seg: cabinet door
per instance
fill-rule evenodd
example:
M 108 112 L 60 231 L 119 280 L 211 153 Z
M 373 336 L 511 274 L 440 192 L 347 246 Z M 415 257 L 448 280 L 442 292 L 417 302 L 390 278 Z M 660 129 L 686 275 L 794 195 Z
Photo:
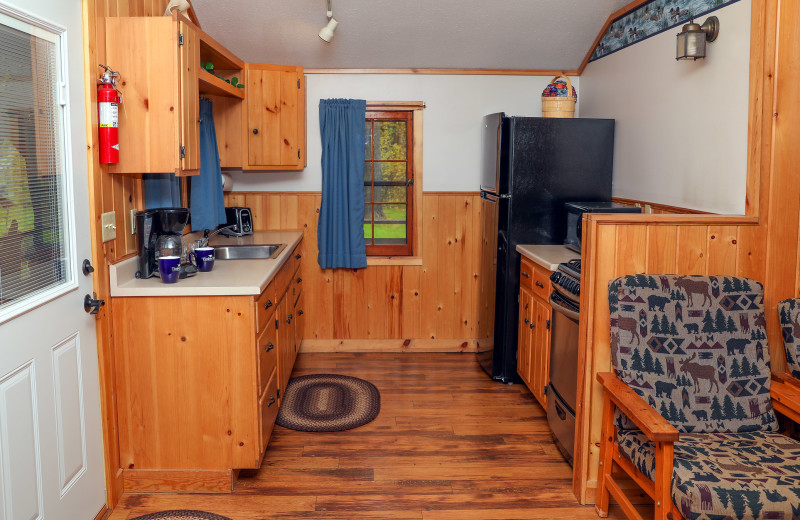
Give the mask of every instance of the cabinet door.
M 518 373 L 525 383 L 530 387 L 531 369 L 531 340 L 532 300 L 531 291 L 523 286 L 520 290 L 519 301 L 518 347 L 517 358 L 517 369 Z
M 546 395 L 544 390 L 549 381 L 550 332 L 550 322 L 552 310 L 548 303 L 533 297 L 532 305 L 536 323 L 535 332 L 532 336 L 531 357 L 532 361 L 531 372 L 531 385 L 532 392 L 542 406 L 546 408 Z
M 183 44 L 179 46 L 179 62 L 180 68 L 179 77 L 180 93 L 179 97 L 180 105 L 179 121 L 180 135 L 179 141 L 181 145 L 179 149 L 181 173 L 186 174 L 199 174 L 200 162 L 199 113 L 199 88 L 200 44 L 199 35 L 182 20 L 179 24 L 179 31 L 183 36 Z
M 274 169 L 279 168 L 302 169 L 305 164 L 305 100 L 303 70 L 301 67 L 288 67 L 247 64 L 247 136 L 246 165 L 251 168 Z

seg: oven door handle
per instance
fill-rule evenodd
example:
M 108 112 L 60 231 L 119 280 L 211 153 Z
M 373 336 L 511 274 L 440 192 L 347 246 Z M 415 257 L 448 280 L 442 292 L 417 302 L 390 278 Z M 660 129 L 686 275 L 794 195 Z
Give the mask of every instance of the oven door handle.
M 556 302 L 551 295 L 549 302 L 555 311 L 561 312 L 563 314 L 577 321 L 579 318 L 579 313 L 563 306 Z

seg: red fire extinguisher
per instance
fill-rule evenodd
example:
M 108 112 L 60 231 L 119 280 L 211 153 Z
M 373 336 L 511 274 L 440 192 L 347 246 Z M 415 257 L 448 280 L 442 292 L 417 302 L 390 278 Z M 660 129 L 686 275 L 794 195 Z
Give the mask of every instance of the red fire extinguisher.
M 116 78 L 119 77 L 119 73 L 106 66 L 100 65 L 105 71 L 98 80 L 98 94 L 97 92 L 99 132 L 99 162 L 105 164 L 119 163 L 119 105 L 121 98 L 119 91 L 115 88 L 116 84 Z

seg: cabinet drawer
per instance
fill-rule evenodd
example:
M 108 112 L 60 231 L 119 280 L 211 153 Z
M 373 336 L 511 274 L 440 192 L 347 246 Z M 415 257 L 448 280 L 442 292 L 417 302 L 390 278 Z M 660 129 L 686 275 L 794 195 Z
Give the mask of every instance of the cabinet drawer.
M 259 396 L 262 395 L 269 382 L 270 377 L 277 366 L 277 354 L 278 350 L 277 331 L 274 326 L 268 326 L 259 337 L 257 342 L 258 362 Z
M 259 404 L 260 426 L 260 450 L 262 454 L 267 446 L 277 416 L 279 405 L 277 394 L 277 371 L 273 371 L 267 385 L 267 388 L 260 400 Z
M 295 248 L 289 256 L 289 257 L 276 276 L 274 283 L 277 296 L 280 299 L 290 287 L 296 270 L 300 260 L 295 257 L 298 253 L 298 248 Z
M 256 333 L 261 332 L 264 328 L 269 319 L 274 313 L 277 302 L 274 283 L 270 283 L 256 301 Z
M 532 281 L 532 290 L 534 294 L 546 301 L 549 299 L 551 289 L 550 284 L 550 271 L 544 269 L 537 266 L 533 266 Z
M 533 262 L 525 257 L 521 257 L 520 274 L 520 287 L 526 287 L 532 290 L 533 286 L 534 272 L 534 267 Z

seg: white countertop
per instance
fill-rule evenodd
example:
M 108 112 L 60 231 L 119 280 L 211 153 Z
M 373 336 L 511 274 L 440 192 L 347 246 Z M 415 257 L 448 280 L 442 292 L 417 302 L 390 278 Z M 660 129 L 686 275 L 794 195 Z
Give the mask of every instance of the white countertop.
M 516 251 L 527 258 L 551 271 L 555 271 L 558 267 L 558 264 L 566 262 L 572 259 L 580 258 L 580 253 L 573 251 L 562 245 L 516 245 Z
M 138 268 L 138 258 L 134 257 L 110 266 L 110 292 L 112 297 L 151 296 L 206 296 L 229 295 L 259 295 L 275 275 L 288 258 L 293 249 L 302 238 L 303 231 L 276 231 L 272 232 L 257 232 L 252 235 L 243 237 L 226 237 L 218 235 L 211 238 L 210 245 L 286 244 L 284 250 L 274 259 L 216 260 L 211 272 L 198 272 L 195 276 L 184 278 L 173 284 L 164 284 L 158 276 L 145 279 L 138 279 L 134 276 Z

